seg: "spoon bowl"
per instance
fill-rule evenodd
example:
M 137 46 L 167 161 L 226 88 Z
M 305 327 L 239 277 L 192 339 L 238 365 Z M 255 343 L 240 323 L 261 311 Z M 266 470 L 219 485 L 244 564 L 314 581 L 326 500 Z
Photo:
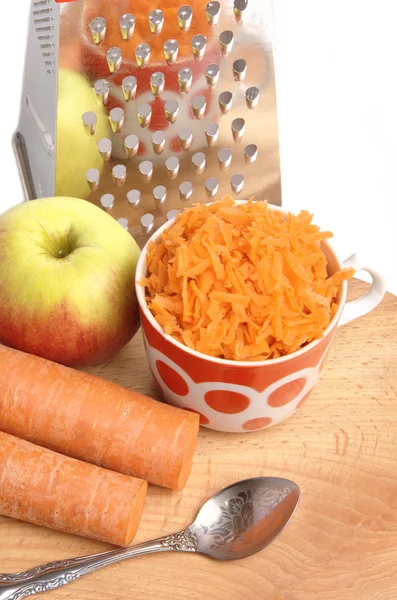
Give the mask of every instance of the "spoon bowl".
M 295 512 L 300 499 L 300 489 L 295 483 L 287 479 L 271 477 L 259 477 L 241 481 L 222 490 L 205 503 L 190 529 L 197 539 L 197 551 L 216 559 L 225 560 L 234 560 L 248 557 L 262 550 L 274 540 L 288 524 Z

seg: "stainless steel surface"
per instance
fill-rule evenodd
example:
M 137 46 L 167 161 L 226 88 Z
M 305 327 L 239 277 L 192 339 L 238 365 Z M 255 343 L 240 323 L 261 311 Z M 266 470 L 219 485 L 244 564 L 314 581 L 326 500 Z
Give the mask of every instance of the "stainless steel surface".
M 220 170 L 223 171 L 227 170 L 230 166 L 232 159 L 232 152 L 227 148 L 222 148 L 218 153 L 218 159 Z
M 192 163 L 195 173 L 200 174 L 204 171 L 206 163 L 206 155 L 202 152 L 196 152 L 192 157 Z
M 259 477 L 238 482 L 224 489 L 207 501 L 203 506 L 193 524 L 177 534 L 173 534 L 128 548 L 118 549 L 99 554 L 49 563 L 22 573 L 10 574 L 0 574 L 0 600 L 20 600 L 25 597 L 59 588 L 101 568 L 136 556 L 159 552 L 180 552 L 199 553 L 218 560 L 236 560 L 248 557 L 261 551 L 274 541 L 290 522 L 298 506 L 300 498 L 300 491 L 297 484 L 287 479 L 272 477 Z M 149 222 L 152 215 L 144 215 L 142 227 L 146 227 Z M 126 219 L 122 218 L 118 220 L 122 226 L 129 227 Z
M 175 123 L 176 120 L 178 115 L 179 109 L 179 104 L 177 100 L 170 100 L 168 101 L 167 101 L 164 107 L 165 114 L 166 120 L 167 118 L 168 123 Z
M 178 158 L 176 156 L 172 156 L 167 159 L 165 164 L 168 176 L 171 179 L 175 179 L 178 175 L 180 166 L 180 162 Z
M 144 161 L 142 162 L 141 162 L 138 168 L 144 182 L 147 183 L 152 179 L 153 173 L 153 163 L 150 161 Z
M 165 84 L 165 74 L 159 71 L 157 71 L 151 75 L 150 80 L 150 85 L 152 93 L 155 96 L 160 96 L 164 92 Z
M 218 3 L 193 0 L 174 4 L 171 12 L 160 3 L 151 3 L 143 10 L 132 0 L 58 2 L 54 0 L 32 0 L 20 122 L 13 141 L 27 198 L 57 195 L 78 195 L 102 207 L 101 198 L 107 194 L 115 196 L 110 214 L 115 218 L 128 218 L 130 232 L 141 246 L 145 241 L 140 220 L 144 214 L 154 214 L 154 229 L 165 222 L 167 211 L 182 209 L 186 204 L 208 201 L 207 180 L 212 178 L 218 181 L 217 195 L 235 192 L 230 180 L 233 174 L 244 174 L 244 194 L 280 204 L 280 179 L 273 57 L 273 18 L 271 0 L 222 0 Z M 223 148 L 229 148 L 233 156 L 233 170 L 221 171 L 217 153 Z M 42 1 L 51 13 L 51 28 L 37 22 L 34 12 Z M 163 30 L 151 32 L 149 14 L 155 9 L 163 11 Z M 113 176 L 113 167 L 123 164 L 127 167 L 125 186 L 119 188 Z M 152 189 L 163 184 L 168 192 L 164 203 L 155 208 Z M 191 158 L 200 151 L 207 155 L 204 172 L 197 172 Z M 106 21 L 101 44 L 94 43 L 91 25 L 92 19 L 98 19 L 98 32 Z M 178 47 L 178 57 L 173 65 L 171 55 L 164 56 L 165 45 L 172 39 Z M 86 172 L 95 167 L 100 173 L 99 182 L 87 187 Z M 80 120 L 85 113 L 95 113 L 97 123 L 84 128 Z M 137 206 L 127 201 L 127 190 L 139 190 L 140 200 Z M 238 144 L 240 133 L 232 124 L 239 119 L 245 120 L 243 144 Z M 152 175 L 141 175 L 139 165 L 146 160 L 152 163 Z M 114 109 L 124 110 L 124 120 L 108 118 Z M 188 196 L 179 193 L 179 187 L 184 180 L 191 185 Z M 153 143 L 153 134 L 164 132 L 165 144 Z M 156 84 L 154 73 L 161 73 L 165 76 L 164 87 Z M 168 102 L 178 103 L 177 113 L 164 110 Z M 74 173 L 69 182 L 81 182 L 68 191 L 66 173 Z M 177 159 L 176 167 L 168 170 L 166 160 Z M 62 188 L 58 187 L 59 178 L 63 179 Z

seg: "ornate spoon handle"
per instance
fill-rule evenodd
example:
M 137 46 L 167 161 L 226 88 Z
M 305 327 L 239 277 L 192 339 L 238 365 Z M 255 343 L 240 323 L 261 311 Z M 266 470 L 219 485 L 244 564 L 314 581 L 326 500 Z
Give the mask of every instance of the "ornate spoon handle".
M 14 574 L 0 574 L 0 600 L 20 600 L 31 595 L 53 590 L 70 583 L 83 576 L 114 563 L 136 556 L 158 552 L 174 551 L 197 552 L 197 538 L 194 532 L 189 528 L 182 532 L 125 549 L 118 549 L 103 553 L 44 564 L 25 572 Z

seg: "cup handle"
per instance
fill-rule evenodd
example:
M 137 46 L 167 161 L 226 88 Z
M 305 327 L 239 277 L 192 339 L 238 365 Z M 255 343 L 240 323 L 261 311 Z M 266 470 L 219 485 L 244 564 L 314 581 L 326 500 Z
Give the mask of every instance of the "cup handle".
M 361 260 L 357 254 L 354 254 L 344 262 L 344 267 L 353 267 L 356 271 L 363 270 L 368 272 L 372 279 L 371 289 L 362 296 L 345 304 L 338 326 L 342 326 L 370 312 L 378 306 L 382 300 L 386 292 L 386 282 L 383 276 L 375 268 L 366 265 L 365 261 Z

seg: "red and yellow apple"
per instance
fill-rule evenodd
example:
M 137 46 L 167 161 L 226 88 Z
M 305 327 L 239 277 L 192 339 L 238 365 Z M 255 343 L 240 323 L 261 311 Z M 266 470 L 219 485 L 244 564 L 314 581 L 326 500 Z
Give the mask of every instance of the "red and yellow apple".
M 35 200 L 17 205 L 0 216 L 0 343 L 70 366 L 80 366 L 96 364 L 112 356 L 128 342 L 138 329 L 139 321 L 134 281 L 136 265 L 140 251 L 134 239 L 110 216 L 89 202 L 77 199 L 61 197 Z

